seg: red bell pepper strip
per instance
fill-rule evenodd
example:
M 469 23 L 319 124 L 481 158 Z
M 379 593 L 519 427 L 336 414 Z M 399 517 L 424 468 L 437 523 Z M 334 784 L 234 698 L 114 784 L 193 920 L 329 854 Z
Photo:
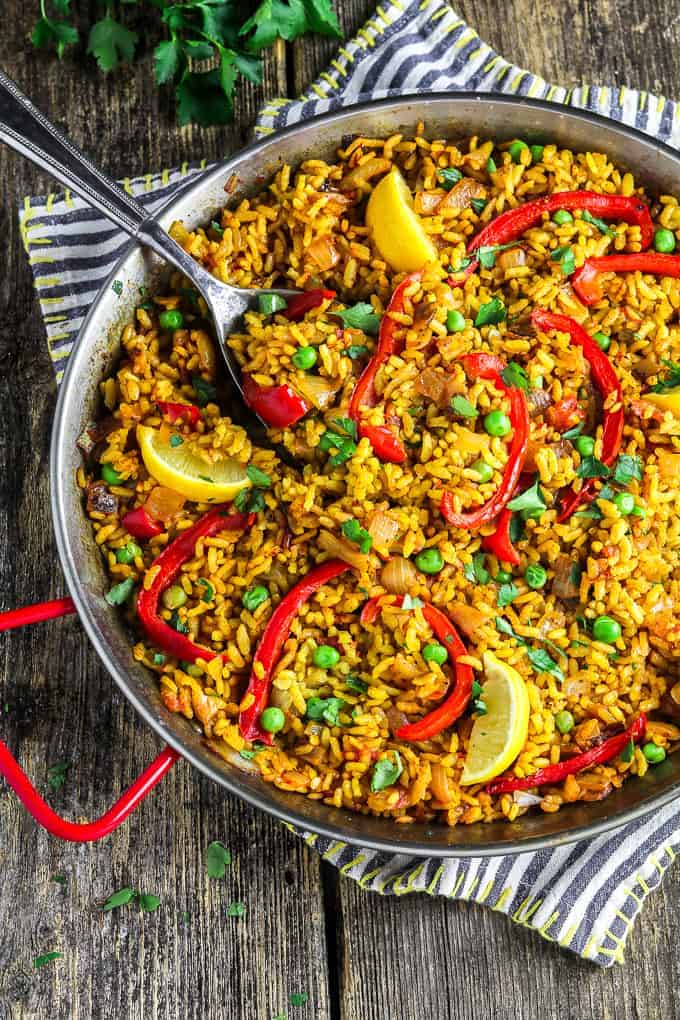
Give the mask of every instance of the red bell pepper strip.
M 241 514 L 229 514 L 226 504 L 212 509 L 170 543 L 159 555 L 148 570 L 156 572 L 149 587 L 142 586 L 137 599 L 137 612 L 140 623 L 147 637 L 164 652 L 181 660 L 193 663 L 199 659 L 211 661 L 218 653 L 195 644 L 186 636 L 177 631 L 161 618 L 158 610 L 160 597 L 165 589 L 174 581 L 184 562 L 194 555 L 196 544 L 200 538 L 210 537 L 226 530 L 239 530 L 250 527 L 255 515 Z
M 368 439 L 379 458 L 387 462 L 402 463 L 406 458 L 406 451 L 402 443 L 388 426 L 373 426 L 361 424 L 361 409 L 375 407 L 378 402 L 378 396 L 375 390 L 375 379 L 378 369 L 394 354 L 400 354 L 404 344 L 396 335 L 399 325 L 391 316 L 391 312 L 404 313 L 404 296 L 407 289 L 422 279 L 422 271 L 417 271 L 407 276 L 394 290 L 387 308 L 381 320 L 376 351 L 364 369 L 355 387 L 350 400 L 348 414 L 357 424 L 360 436 Z
M 428 602 L 422 605 L 422 612 L 426 621 L 447 650 L 455 668 L 455 686 L 446 699 L 435 709 L 416 722 L 403 725 L 394 733 L 398 739 L 416 742 L 429 740 L 450 726 L 463 714 L 469 703 L 472 694 L 473 672 L 471 667 L 457 660 L 468 653 L 453 624 L 443 612 Z M 403 603 L 403 596 L 378 596 L 371 599 L 364 605 L 360 618 L 361 622 L 365 624 L 373 622 L 377 617 L 383 605 L 389 604 L 399 606 Z M 391 599 L 388 604 L 386 598 Z
M 607 256 L 587 258 L 583 264 L 571 277 L 572 287 L 583 304 L 590 306 L 602 298 L 603 292 L 598 279 L 599 274 L 604 272 L 625 273 L 637 271 L 650 274 L 676 278 L 680 278 L 680 256 L 659 254 L 652 252 L 629 254 L 616 254 Z
M 245 707 L 241 709 L 239 717 L 240 733 L 245 740 L 252 741 L 257 740 L 269 745 L 273 742 L 272 734 L 262 729 L 259 719 L 269 700 L 273 671 L 279 659 L 285 642 L 289 636 L 291 624 L 301 608 L 318 589 L 351 568 L 345 561 L 331 559 L 314 568 L 286 594 L 274 611 L 265 629 L 255 653 L 248 687 L 241 702 Z M 256 674 L 256 665 L 261 673 L 261 677 Z
M 294 424 L 302 418 L 310 409 L 310 405 L 286 383 L 276 386 L 261 386 L 254 381 L 251 375 L 244 373 L 242 377 L 242 383 L 244 402 L 266 423 L 277 428 L 284 428 Z
M 500 374 L 506 365 L 499 357 L 485 353 L 465 355 L 461 361 L 469 375 L 493 380 L 495 386 L 505 392 L 510 402 L 510 418 L 513 428 L 513 433 L 508 457 L 499 489 L 485 504 L 469 512 L 459 513 L 453 510 L 453 494 L 448 490 L 443 493 L 439 511 L 450 526 L 466 529 L 474 529 L 497 517 L 511 498 L 523 467 L 529 435 L 530 422 L 525 398 L 521 389 L 507 385 Z
M 524 778 L 510 776 L 493 781 L 486 786 L 485 792 L 492 796 L 520 790 L 525 790 L 543 785 L 560 783 L 568 776 L 578 773 L 592 766 L 609 761 L 621 753 L 630 741 L 639 742 L 644 735 L 647 721 L 645 715 L 642 711 L 625 731 L 606 740 L 598 746 L 553 765 L 547 766 Z
M 582 348 L 584 355 L 590 366 L 593 378 L 606 404 L 611 402 L 611 395 L 616 394 L 614 409 L 604 410 L 601 462 L 610 467 L 619 453 L 624 427 L 623 395 L 620 381 L 609 359 L 593 339 L 574 319 L 536 307 L 532 313 L 532 321 L 537 328 L 545 332 L 556 331 L 568 334 L 572 343 Z M 563 499 L 560 513 L 557 519 L 560 523 L 568 519 L 580 504 L 591 502 L 595 497 L 594 479 L 586 479 L 578 492 L 573 491 Z
M 307 311 L 319 306 L 326 300 L 331 300 L 336 296 L 336 292 L 333 290 L 319 288 L 301 292 L 288 299 L 286 307 L 281 313 L 290 320 L 296 322 L 302 320 Z
M 200 419 L 200 410 L 196 405 L 161 401 L 157 401 L 157 405 L 163 415 L 168 419 L 171 424 L 181 419 L 191 426 L 195 426 Z
M 483 537 L 481 545 L 484 550 L 495 555 L 499 561 L 516 565 L 520 564 L 520 555 L 510 539 L 510 528 L 513 512 L 505 507 L 497 518 L 495 531 L 490 535 Z
M 559 192 L 542 197 L 502 213 L 482 229 L 468 244 L 468 255 L 472 255 L 479 247 L 506 244 L 520 238 L 527 230 L 541 222 L 544 214 L 550 215 L 559 209 L 572 210 L 587 210 L 601 218 L 617 220 L 639 226 L 642 248 L 648 248 L 653 239 L 654 229 L 649 209 L 639 198 L 616 195 L 606 195 L 584 190 Z M 465 271 L 465 276 L 456 277 L 456 282 L 463 280 L 479 264 L 475 261 Z
M 134 537 L 144 541 L 163 533 L 163 527 L 157 522 L 153 520 L 144 507 L 140 506 L 126 513 L 121 520 L 123 527 Z

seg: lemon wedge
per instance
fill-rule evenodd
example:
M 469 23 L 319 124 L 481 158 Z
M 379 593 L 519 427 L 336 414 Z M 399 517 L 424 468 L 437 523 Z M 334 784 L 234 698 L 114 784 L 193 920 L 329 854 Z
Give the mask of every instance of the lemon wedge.
M 515 669 L 500 660 L 491 652 L 486 652 L 483 657 L 485 676 L 481 697 L 487 706 L 487 714 L 476 719 L 471 732 L 468 750 L 461 779 L 461 786 L 488 782 L 508 768 L 519 754 L 527 739 L 530 708 L 525 681 Z
M 175 446 L 164 439 L 158 430 L 140 425 L 137 429 L 137 438 L 145 465 L 150 475 L 160 483 L 190 499 L 203 502 L 220 502 L 232 499 L 237 493 L 251 484 L 242 465 L 231 459 L 209 464 L 199 456 L 193 443 L 185 440 Z
M 676 418 L 680 418 L 680 387 L 660 393 L 645 393 L 642 399 L 653 404 L 662 410 L 671 412 Z
M 437 252 L 434 245 L 426 233 L 420 219 L 413 209 L 413 198 L 406 182 L 398 169 L 394 167 L 377 185 L 371 194 L 367 204 L 365 221 L 374 242 L 383 258 L 398 272 L 413 272 L 422 268 L 426 263 L 437 259 Z

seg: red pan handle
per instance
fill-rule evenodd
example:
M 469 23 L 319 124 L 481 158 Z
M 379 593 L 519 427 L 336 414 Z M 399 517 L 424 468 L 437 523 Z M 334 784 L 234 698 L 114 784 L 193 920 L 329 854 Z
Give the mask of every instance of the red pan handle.
M 93 822 L 79 824 L 70 822 L 57 815 L 44 800 L 4 743 L 0 739 L 0 772 L 36 821 L 51 834 L 61 839 L 74 842 L 90 842 L 104 838 L 117 828 L 132 812 L 175 763 L 181 755 L 169 746 L 164 749 L 106 813 Z M 73 600 L 67 597 L 0 613 L 0 632 L 21 626 L 76 612 Z

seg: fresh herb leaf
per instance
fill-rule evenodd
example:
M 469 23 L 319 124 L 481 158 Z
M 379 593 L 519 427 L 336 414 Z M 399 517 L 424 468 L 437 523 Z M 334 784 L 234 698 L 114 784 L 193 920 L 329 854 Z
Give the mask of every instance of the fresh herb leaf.
M 211 383 L 198 376 L 193 376 L 191 382 L 192 386 L 196 395 L 197 404 L 201 407 L 205 407 L 208 403 L 216 401 L 217 393 L 215 386 Z
M 369 689 L 369 685 L 354 674 L 350 674 L 345 679 L 345 683 L 348 688 L 364 695 Z
M 123 888 L 110 896 L 102 906 L 102 911 L 109 911 L 127 904 L 134 900 L 137 894 L 132 888 Z
M 463 174 L 459 169 L 450 167 L 451 168 L 445 168 L 437 171 L 437 177 L 446 190 L 450 190 L 463 178 Z
M 398 751 L 393 751 L 395 761 L 387 757 L 381 759 L 376 762 L 373 770 L 371 781 L 371 792 L 377 793 L 395 784 L 403 772 L 403 767 L 400 756 Z
M 473 711 L 477 712 L 480 715 L 484 715 L 488 713 L 488 709 L 485 701 L 480 698 L 473 700 Z
M 207 869 L 208 877 L 214 879 L 220 879 L 225 877 L 227 867 L 231 865 L 232 861 L 231 851 L 219 841 L 213 841 L 208 845 L 207 852 Z
M 227 916 L 233 918 L 242 918 L 247 910 L 244 902 L 234 901 L 227 906 Z
M 66 48 L 77 43 L 79 38 L 77 29 L 60 18 L 49 18 L 45 12 L 45 4 L 41 8 L 42 13 L 33 30 L 31 38 L 34 47 L 41 49 L 54 46 L 59 60 L 63 57 Z M 53 7 L 59 15 L 66 16 L 70 14 L 70 0 L 61 0 L 61 2 L 54 2 Z
M 138 38 L 138 34 L 128 29 L 113 18 L 109 9 L 104 17 L 93 25 L 89 33 L 87 53 L 94 56 L 101 71 L 105 73 L 115 69 L 122 62 L 130 63 L 133 58 Z
M 234 505 L 237 510 L 242 513 L 256 513 L 265 509 L 266 505 L 265 497 L 263 492 L 260 488 L 252 487 L 254 488 L 240 490 L 234 498 Z
M 256 741 L 251 749 L 244 749 L 239 752 L 240 756 L 247 760 L 251 760 L 260 752 L 265 749 L 266 745 Z
M 492 157 L 489 157 L 486 164 L 486 170 L 489 175 L 494 174 L 497 170 L 497 166 L 495 162 Z
M 449 272 L 454 273 L 462 272 L 466 269 L 472 264 L 473 260 L 471 257 L 464 256 L 461 260 L 457 267 L 449 266 Z
M 153 663 L 156 665 L 164 665 L 166 661 L 166 656 L 161 653 L 154 653 L 153 658 Z
M 111 288 L 117 296 L 121 295 L 123 291 L 123 285 L 122 281 L 118 280 L 114 280 L 111 285 Z
M 581 214 L 581 219 L 586 222 L 596 227 L 604 235 L 614 236 L 615 230 L 608 225 L 605 221 L 592 215 L 588 210 L 583 210 Z
M 172 448 L 176 448 L 183 444 L 184 442 L 183 438 L 179 434 L 174 434 L 170 436 L 169 444 Z
M 471 692 L 471 697 L 474 699 L 478 699 L 482 692 L 482 686 L 477 680 L 473 680 Z
M 506 317 L 506 310 L 502 301 L 499 298 L 495 297 L 488 302 L 480 305 L 474 324 L 477 328 L 486 325 L 493 325 L 498 324 L 504 321 Z
M 352 438 L 356 442 L 358 439 L 357 426 L 355 421 L 346 417 L 332 418 L 332 424 Z
M 526 532 L 523 520 L 520 515 L 513 514 L 510 520 L 509 529 L 509 538 L 514 545 L 526 537 Z
M 584 422 L 579 422 L 578 424 L 571 428 L 567 431 L 563 433 L 563 438 L 569 440 L 573 439 L 577 437 L 582 433 L 584 426 Z
M 473 554 L 471 562 L 464 565 L 463 572 L 466 579 L 473 583 L 478 583 L 485 586 L 489 581 L 491 576 L 489 572 L 485 567 L 485 553 L 481 552 Z
M 169 625 L 178 632 L 185 635 L 189 633 L 189 626 L 180 618 L 178 608 L 172 611 L 170 618 Z
M 544 649 L 527 648 L 526 653 L 533 669 L 538 673 L 546 672 L 551 674 L 560 682 L 564 680 L 564 673 L 558 665 L 548 654 Z
M 520 645 L 527 645 L 527 641 L 516 633 L 509 622 L 504 618 L 500 617 L 496 617 L 495 622 L 497 630 L 501 633 L 514 638 Z
M 507 508 L 513 511 L 545 509 L 546 505 L 539 483 L 538 478 L 533 485 L 508 503 Z
M 361 526 L 356 518 L 351 518 L 342 524 L 341 529 L 343 535 L 350 541 L 359 546 L 360 551 L 365 554 L 369 552 L 372 546 L 372 539 L 368 531 Z
M 507 385 L 528 392 L 530 387 L 529 378 L 524 368 L 518 362 L 510 361 L 501 373 L 501 377 Z
M 495 267 L 496 255 L 501 252 L 517 246 L 517 242 L 513 241 L 507 244 L 489 245 L 483 245 L 478 248 L 475 253 L 481 266 L 488 269 Z
M 625 763 L 629 763 L 632 761 L 634 754 L 634 742 L 632 738 L 631 738 L 622 751 L 619 756 L 621 761 Z
M 224 233 L 224 229 L 222 227 L 218 222 L 213 220 L 211 223 L 211 229 L 220 237 L 222 237 Z
M 140 893 L 138 896 L 139 905 L 142 911 L 147 912 L 154 912 L 160 905 L 161 901 L 159 897 L 153 894 L 147 894 Z
M 55 951 L 35 957 L 33 962 L 35 969 L 39 969 L 48 963 L 60 958 L 62 958 L 63 954 Z
M 208 580 L 204 578 L 199 578 L 196 584 L 205 587 L 205 592 L 200 597 L 203 602 L 210 602 L 213 600 L 215 593 L 214 588 Z
M 246 468 L 246 475 L 253 485 L 264 489 L 271 487 L 271 477 L 253 464 L 249 464 Z
M 368 354 L 368 348 L 366 345 L 354 344 L 346 348 L 342 353 L 351 359 L 356 360 Z
M 664 379 L 660 379 L 651 389 L 651 392 L 660 393 L 680 387 L 680 364 L 675 363 L 667 359 L 662 359 L 662 362 L 668 370 L 668 374 Z
M 574 563 L 570 568 L 568 576 L 568 580 L 570 584 L 576 587 L 580 585 L 583 569 L 580 563 Z
M 158 44 L 154 51 L 154 57 L 155 79 L 158 84 L 163 84 L 172 80 L 179 71 L 183 58 L 183 47 L 178 38 L 174 37 Z M 209 46 L 209 56 L 212 55 L 212 48 Z
M 570 246 L 566 245 L 558 248 L 553 251 L 550 256 L 551 260 L 559 263 L 561 270 L 564 275 L 572 275 L 575 271 L 575 258 L 573 250 Z
M 47 771 L 47 780 L 50 787 L 55 791 L 60 789 L 66 782 L 67 775 L 72 763 L 63 761 L 49 767 Z
M 319 441 L 319 449 L 325 452 L 336 451 L 329 459 L 330 466 L 339 466 L 349 460 L 356 452 L 356 443 L 350 438 L 329 430 L 322 434 Z
M 478 410 L 464 397 L 461 395 L 456 395 L 451 398 L 451 406 L 454 413 L 459 416 L 465 418 L 476 418 L 479 414 Z
M 51 881 L 61 885 L 67 885 L 67 878 L 62 874 L 53 874 L 51 877 Z
M 314 721 L 323 721 L 330 726 L 337 726 L 341 725 L 338 717 L 339 713 L 347 703 L 344 700 L 336 697 L 320 698 L 310 698 L 307 703 L 306 714 L 308 718 Z
M 477 198 L 479 199 L 471 199 L 471 205 L 477 215 L 481 215 L 486 207 L 487 203 L 486 199 Z
M 419 597 L 414 597 L 407 594 L 403 596 L 401 608 L 405 610 L 410 611 L 423 607 L 424 603 Z
M 621 454 L 618 459 L 614 470 L 613 481 L 622 486 L 628 486 L 632 480 L 642 480 L 643 474 L 642 460 L 639 457 Z
M 514 583 L 510 582 L 511 583 L 505 583 L 500 586 L 497 597 L 497 605 L 500 607 L 504 607 L 508 605 L 516 598 L 520 591 Z
M 342 311 L 333 312 L 334 315 L 341 319 L 345 327 L 358 329 L 369 335 L 373 335 L 377 334 L 380 324 L 380 318 L 369 303 L 359 302 L 353 306 Z
M 307 1002 L 310 996 L 305 992 L 300 993 L 291 993 L 289 997 L 289 1001 L 291 1005 L 295 1007 L 299 1007 L 304 1006 Z
M 583 458 L 577 469 L 576 473 L 579 478 L 597 478 L 608 477 L 611 473 L 611 469 L 600 461 L 594 455 L 590 455 Z

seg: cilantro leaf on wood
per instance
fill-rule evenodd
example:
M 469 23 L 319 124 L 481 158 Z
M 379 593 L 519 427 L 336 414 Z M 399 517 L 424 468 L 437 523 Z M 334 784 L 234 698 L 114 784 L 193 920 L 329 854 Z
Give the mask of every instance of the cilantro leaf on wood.
M 31 40 L 35 48 L 44 49 L 54 45 L 59 60 L 63 57 L 66 48 L 77 43 L 79 38 L 77 29 L 59 18 L 50 18 L 45 13 L 45 4 L 41 6 L 42 14 L 34 27 L 31 37 Z M 70 0 L 66 3 L 56 3 L 52 4 L 59 14 L 65 15 L 70 14 Z
M 139 36 L 114 19 L 109 11 L 106 16 L 93 25 L 89 33 L 87 53 L 94 56 L 100 69 L 105 73 L 115 69 L 120 63 L 132 61 Z
M 210 878 L 223 878 L 226 873 L 226 868 L 231 864 L 232 858 L 230 850 L 218 841 L 214 841 L 209 844 L 207 851 L 207 873 Z

